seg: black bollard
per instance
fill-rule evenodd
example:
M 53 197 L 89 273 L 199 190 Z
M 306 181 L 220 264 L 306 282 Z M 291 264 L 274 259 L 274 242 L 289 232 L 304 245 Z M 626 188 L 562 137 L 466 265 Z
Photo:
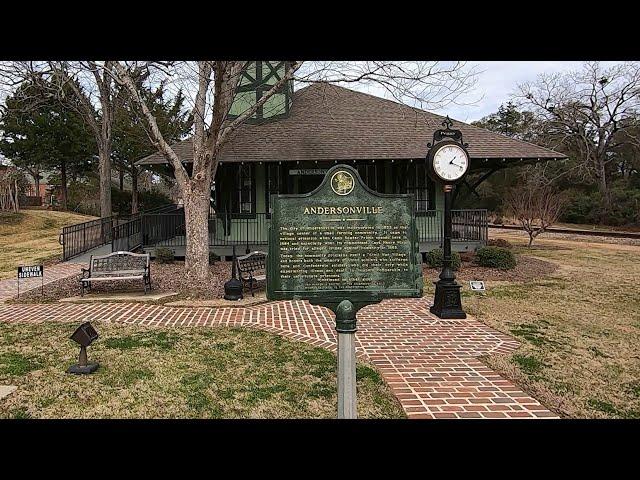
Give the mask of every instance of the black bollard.
M 225 292 L 224 299 L 229 300 L 236 301 L 243 298 L 243 289 L 242 282 L 237 279 L 237 274 L 236 265 L 237 263 L 236 258 L 235 245 L 233 245 L 232 250 L 232 278 L 224 284 L 224 288 Z

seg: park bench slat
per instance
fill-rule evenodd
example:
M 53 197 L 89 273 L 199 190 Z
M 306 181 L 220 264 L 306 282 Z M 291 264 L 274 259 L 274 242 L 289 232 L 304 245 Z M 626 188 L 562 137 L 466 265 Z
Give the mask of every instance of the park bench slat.
M 237 266 L 243 286 L 248 283 L 249 285 L 252 296 L 254 296 L 253 288 L 255 283 L 266 280 L 266 252 L 255 251 L 243 256 L 235 258 Z
M 106 276 L 98 277 L 90 277 L 82 280 L 85 282 L 85 283 L 89 281 L 98 281 L 121 280 L 136 280 L 143 279 L 145 275 L 137 275 L 135 276 L 124 276 L 120 277 L 120 276 L 116 277 L 114 276 L 104 277 Z
M 92 272 L 92 276 L 97 277 L 104 277 L 112 275 L 118 275 L 122 274 L 127 275 L 144 275 L 145 271 L 146 270 L 117 270 L 119 271 L 103 272 Z
M 124 251 L 119 251 L 103 256 L 91 256 L 88 269 L 82 268 L 82 278 L 80 278 L 81 290 L 81 295 L 84 295 L 85 287 L 91 288 L 91 283 L 95 281 L 138 280 L 143 280 L 145 294 L 151 288 L 150 273 L 150 254 L 140 254 Z

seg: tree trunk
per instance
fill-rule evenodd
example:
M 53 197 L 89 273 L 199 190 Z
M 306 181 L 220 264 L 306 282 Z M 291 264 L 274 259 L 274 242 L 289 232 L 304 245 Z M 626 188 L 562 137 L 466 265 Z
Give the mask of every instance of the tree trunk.
M 191 192 L 186 192 L 183 197 L 184 203 L 186 234 L 186 243 L 185 266 L 186 272 L 190 279 L 195 281 L 194 283 L 200 282 L 208 280 L 209 272 L 209 241 L 208 228 L 209 198 L 210 194 L 207 183 L 191 180 Z
M 64 210 L 67 210 L 67 200 L 68 196 L 67 183 L 66 160 L 61 160 L 61 186 L 62 206 Z
M 132 189 L 131 198 L 131 211 L 132 215 L 138 213 L 139 208 L 138 195 L 138 170 L 134 165 L 131 170 Z
M 119 187 L 120 191 L 123 191 L 124 189 L 124 171 L 123 169 L 119 169 Z
M 598 187 L 599 191 L 603 198 L 606 209 L 605 217 L 611 208 L 611 199 L 607 181 L 606 172 L 606 165 L 603 159 L 598 159 Z
M 35 191 L 34 195 L 37 196 L 41 195 L 40 194 L 40 176 L 39 171 L 34 175 L 33 176 L 35 184 Z
M 14 180 L 15 191 L 14 210 L 17 213 L 19 210 L 19 193 L 18 184 L 17 180 Z
M 100 214 L 102 218 L 110 217 L 112 215 L 111 192 L 111 160 L 110 156 L 111 152 L 111 148 L 110 144 L 104 145 L 105 144 L 99 146 L 99 166 L 100 188 Z

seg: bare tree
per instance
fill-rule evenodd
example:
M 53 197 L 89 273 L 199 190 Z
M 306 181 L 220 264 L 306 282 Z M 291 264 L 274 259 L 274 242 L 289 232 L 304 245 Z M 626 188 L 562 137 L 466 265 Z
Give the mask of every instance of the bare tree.
M 624 141 L 640 144 L 640 139 L 637 135 L 640 124 L 638 113 L 640 106 L 640 63 L 630 62 L 619 64 L 609 68 L 603 68 L 599 62 L 587 62 L 580 71 L 564 73 L 543 74 L 538 77 L 537 81 L 521 84 L 517 96 L 523 105 L 527 105 L 546 120 L 545 126 L 557 147 L 562 149 L 562 145 L 570 146 L 572 150 L 579 152 L 578 165 L 589 177 L 595 179 L 608 209 L 611 201 L 607 169 L 614 158 L 613 151 Z M 620 134 L 627 131 L 627 135 Z
M 148 124 L 150 139 L 173 168 L 178 188 L 184 201 L 187 244 L 185 258 L 185 268 L 194 279 L 203 280 L 208 277 L 208 219 L 211 183 L 216 174 L 219 152 L 232 133 L 249 118 L 291 79 L 302 82 L 361 83 L 379 87 L 400 101 L 434 107 L 452 102 L 473 83 L 474 75 L 461 64 L 442 66 L 437 62 L 293 62 L 282 78 L 275 83 L 257 102 L 232 120 L 227 117 L 233 102 L 240 75 L 248 62 L 242 61 L 199 61 L 171 65 L 171 70 L 162 65 L 158 71 L 173 78 L 185 91 L 189 91 L 188 82 L 195 93 L 191 109 L 194 120 L 193 135 L 193 163 L 190 173 L 161 133 L 158 124 L 132 76 L 129 72 L 132 67 L 154 69 L 158 64 L 138 64 L 115 62 L 113 66 L 117 82 L 125 87 L 134 101 L 139 105 Z
M 100 213 L 102 218 L 112 216 L 111 189 L 111 177 L 112 163 L 111 159 L 112 133 L 114 117 L 116 92 L 117 86 L 112 78 L 113 61 L 87 61 L 85 62 L 47 62 L 53 81 L 54 88 L 57 88 L 56 95 L 64 104 L 77 111 L 95 138 L 98 152 L 99 171 Z M 74 93 L 70 98 L 66 93 L 69 89 Z
M 12 166 L 4 166 L 0 164 L 0 211 L 12 211 L 17 213 L 20 209 L 19 196 L 21 189 L 21 183 L 24 183 L 23 179 L 18 169 Z
M 506 199 L 507 210 L 521 223 L 523 229 L 529 236 L 528 248 L 530 248 L 535 239 L 557 221 L 564 205 L 565 199 L 561 192 L 546 183 L 542 174 L 538 175 L 534 172 L 535 168 L 531 168 L 526 176 L 526 184 L 515 187 L 507 194 Z
M 113 80 L 114 61 L 82 61 L 76 62 L 60 61 L 33 62 L 29 61 L 17 61 L 0 63 L 0 82 L 7 90 L 27 80 L 38 83 L 45 91 L 62 102 L 64 106 L 77 112 L 81 117 L 86 127 L 95 137 L 98 152 L 100 185 L 100 206 L 101 218 L 112 216 L 111 193 L 111 172 L 112 166 L 111 157 L 113 124 L 118 85 Z M 27 104 L 30 99 L 33 107 L 48 99 L 39 97 L 25 100 Z

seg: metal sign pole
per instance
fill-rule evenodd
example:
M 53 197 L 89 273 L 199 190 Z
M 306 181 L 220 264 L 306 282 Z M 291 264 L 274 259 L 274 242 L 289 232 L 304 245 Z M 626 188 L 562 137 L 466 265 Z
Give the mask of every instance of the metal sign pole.
M 348 300 L 344 300 L 338 304 L 336 311 L 336 330 L 338 333 L 338 345 L 337 360 L 338 378 L 337 382 L 338 400 L 338 419 L 357 419 L 356 371 L 355 339 L 356 325 L 356 309 L 352 302 Z
M 338 397 L 338 419 L 357 419 L 356 375 L 355 333 L 342 333 L 338 332 L 338 381 L 337 385 Z

